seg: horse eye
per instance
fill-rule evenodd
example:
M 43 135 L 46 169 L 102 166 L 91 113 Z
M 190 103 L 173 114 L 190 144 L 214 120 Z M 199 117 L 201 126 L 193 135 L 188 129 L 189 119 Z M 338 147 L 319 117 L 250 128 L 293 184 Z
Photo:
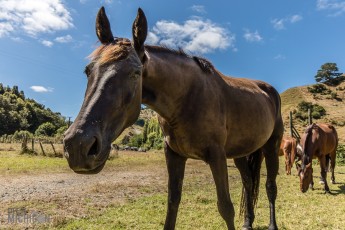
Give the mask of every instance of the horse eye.
M 141 71 L 137 70 L 139 71 L 136 71 L 131 74 L 131 78 L 137 79 L 138 78 L 141 76 Z
M 91 70 L 90 65 L 92 64 L 90 64 L 86 66 L 84 70 L 84 74 L 85 73 L 88 78 L 91 73 Z

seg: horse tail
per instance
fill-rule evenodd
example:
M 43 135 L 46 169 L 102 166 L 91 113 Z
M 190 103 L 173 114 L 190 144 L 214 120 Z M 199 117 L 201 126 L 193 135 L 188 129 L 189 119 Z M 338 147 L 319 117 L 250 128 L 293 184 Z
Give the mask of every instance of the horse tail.
M 252 185 L 252 189 L 251 193 L 252 197 L 252 203 L 254 209 L 256 206 L 259 194 L 260 178 L 260 172 L 261 166 L 263 159 L 263 154 L 261 148 L 248 156 L 247 157 L 247 161 L 251 175 Z M 245 208 L 244 186 L 242 186 L 241 204 L 240 207 L 240 214 L 241 216 L 244 212 Z

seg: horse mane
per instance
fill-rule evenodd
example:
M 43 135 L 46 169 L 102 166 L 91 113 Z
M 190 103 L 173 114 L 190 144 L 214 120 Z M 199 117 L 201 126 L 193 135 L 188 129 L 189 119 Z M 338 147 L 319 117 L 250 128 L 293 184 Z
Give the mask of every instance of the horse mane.
M 312 160 L 310 156 L 306 154 L 308 149 L 309 143 L 311 141 L 312 133 L 313 130 L 317 130 L 319 127 L 314 123 L 312 124 L 306 128 L 305 132 L 306 136 L 303 144 L 304 148 L 302 159 L 302 163 L 306 165 L 307 164 Z
M 114 41 L 106 45 L 102 44 L 91 53 L 88 57 L 92 62 L 95 62 L 101 65 L 114 61 L 125 59 L 129 54 L 131 46 L 131 40 L 124 38 L 115 38 Z M 196 56 L 191 56 L 188 54 L 181 48 L 177 50 L 173 49 L 163 46 L 145 46 L 146 49 L 160 53 L 171 53 L 176 55 L 185 57 L 193 59 L 196 62 L 203 72 L 211 74 L 217 72 L 211 62 L 204 58 Z
M 201 57 L 196 56 L 192 56 L 186 53 L 182 48 L 177 49 L 172 49 L 165 46 L 154 46 L 148 45 L 144 47 L 148 50 L 154 51 L 160 53 L 169 53 L 193 59 L 198 65 L 203 72 L 212 74 L 216 72 L 217 72 L 214 67 L 212 63 L 206 59 Z
M 115 38 L 113 42 L 110 43 L 105 45 L 103 44 L 101 45 L 92 52 L 88 57 L 92 62 L 95 62 L 99 64 L 99 65 L 103 65 L 110 62 L 125 59 L 129 54 L 131 47 L 131 42 L 129 39 L 123 38 Z

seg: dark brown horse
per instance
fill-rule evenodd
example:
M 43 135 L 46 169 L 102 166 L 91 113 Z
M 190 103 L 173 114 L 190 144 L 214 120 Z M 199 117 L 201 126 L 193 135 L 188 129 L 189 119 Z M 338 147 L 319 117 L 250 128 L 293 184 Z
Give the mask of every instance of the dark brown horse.
M 295 161 L 299 161 L 301 158 L 302 153 L 299 146 L 298 147 L 298 143 L 296 139 L 292 137 L 283 137 L 281 143 L 280 147 L 279 156 L 284 156 L 285 158 L 285 165 L 286 173 L 287 175 L 291 175 L 291 168 L 292 168 Z
M 320 163 L 321 171 L 321 180 L 324 184 L 324 189 L 326 192 L 330 192 L 327 182 L 326 177 L 329 166 L 329 159 L 331 162 L 330 166 L 331 176 L 331 181 L 334 185 L 335 181 L 334 172 L 336 156 L 336 151 L 338 143 L 338 138 L 337 133 L 334 127 L 330 125 L 324 124 L 312 124 L 305 130 L 304 134 L 301 139 L 301 145 L 303 150 L 302 157 L 302 161 L 301 165 L 297 164 L 297 168 L 299 172 L 300 182 L 300 188 L 302 192 L 306 192 L 309 187 L 313 188 L 313 179 L 312 158 L 318 158 Z
M 104 8 L 101 8 L 96 18 L 96 33 L 102 45 L 90 55 L 91 61 L 85 71 L 89 79 L 82 108 L 74 122 L 65 134 L 64 145 L 66 157 L 71 168 L 78 173 L 97 173 L 101 171 L 108 157 L 111 142 L 117 138 L 125 128 L 134 123 L 138 117 L 142 102 L 159 114 L 159 122 L 164 134 L 166 162 L 169 176 L 168 189 L 168 206 L 164 229 L 174 229 L 181 196 L 185 165 L 187 158 L 199 159 L 209 163 L 215 182 L 218 201 L 218 209 L 229 229 L 234 229 L 234 208 L 230 198 L 226 158 L 233 158 L 240 172 L 244 188 L 245 216 L 243 229 L 251 229 L 254 218 L 253 204 L 257 197 L 262 153 L 265 157 L 267 168 L 266 190 L 270 206 L 270 222 L 269 229 L 277 229 L 275 217 L 275 201 L 277 194 L 276 178 L 278 171 L 278 153 L 283 131 L 283 126 L 280 109 L 280 96 L 274 88 L 266 83 L 259 81 L 227 77 L 215 69 L 209 61 L 198 57 L 191 57 L 180 51 L 175 51 L 162 47 L 144 45 L 147 33 L 147 21 L 143 12 L 140 8 L 132 28 L 133 41 L 123 38 L 114 38 Z

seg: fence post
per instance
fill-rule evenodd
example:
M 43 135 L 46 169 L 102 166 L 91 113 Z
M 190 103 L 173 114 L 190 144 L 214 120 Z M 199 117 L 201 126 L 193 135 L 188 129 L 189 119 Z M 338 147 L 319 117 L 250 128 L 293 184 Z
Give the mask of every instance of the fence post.
M 293 137 L 293 126 L 292 115 L 292 111 L 290 111 L 290 115 L 289 119 L 290 123 L 290 136 Z
M 39 139 L 39 145 L 40 143 L 41 150 L 44 156 L 46 156 L 45 152 L 42 145 L 41 141 Z
M 52 147 L 55 157 L 57 157 L 57 152 L 56 154 L 55 148 L 52 141 L 50 141 L 50 143 Z

